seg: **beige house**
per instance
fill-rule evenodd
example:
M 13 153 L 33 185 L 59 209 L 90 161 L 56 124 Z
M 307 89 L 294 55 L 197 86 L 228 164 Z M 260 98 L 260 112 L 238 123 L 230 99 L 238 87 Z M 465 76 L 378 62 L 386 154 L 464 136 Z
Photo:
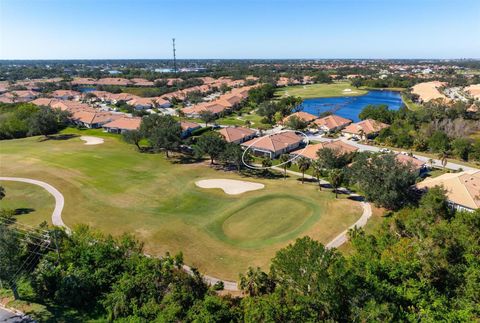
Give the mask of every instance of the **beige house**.
M 425 190 L 437 186 L 441 186 L 446 190 L 446 194 L 450 204 L 456 209 L 462 211 L 474 211 L 480 207 L 480 170 L 474 170 L 472 171 L 467 171 L 456 173 L 447 173 L 434 178 L 429 178 L 417 184 L 416 187 L 421 190 Z
M 389 125 L 383 123 L 372 119 L 368 119 L 351 124 L 342 130 L 342 134 L 347 137 L 356 137 L 361 139 L 365 139 L 377 135 L 381 130 L 389 127 Z
M 258 138 L 252 139 L 243 143 L 242 145 L 245 149 L 250 148 L 253 154 L 253 155 L 260 156 L 269 157 L 273 159 L 283 154 L 288 153 L 300 147 L 303 142 L 303 138 L 293 132 L 288 131 L 265 136 Z
M 253 130 L 248 128 L 240 127 L 225 127 L 220 130 L 219 133 L 224 137 L 227 142 L 240 144 L 255 137 L 257 132 Z

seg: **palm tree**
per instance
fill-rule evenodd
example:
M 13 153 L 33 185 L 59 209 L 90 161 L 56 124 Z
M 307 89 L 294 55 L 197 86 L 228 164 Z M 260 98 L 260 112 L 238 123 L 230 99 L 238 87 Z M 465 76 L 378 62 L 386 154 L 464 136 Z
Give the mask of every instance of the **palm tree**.
M 273 166 L 272 165 L 272 161 L 270 157 L 271 156 L 266 156 L 268 157 L 263 158 L 261 163 L 263 168 L 263 172 L 265 176 L 266 175 L 269 173 L 269 167 Z
M 287 168 L 290 168 L 292 164 L 290 160 L 290 156 L 286 154 L 282 154 L 280 157 L 280 161 L 283 165 L 282 166 L 284 170 L 284 179 L 286 179 L 287 175 Z
M 447 160 L 448 154 L 444 151 L 442 152 L 438 155 L 438 157 L 442 165 L 442 166 L 444 170 L 448 162 L 448 158 Z
M 252 123 L 250 120 L 246 120 L 245 122 L 245 126 L 249 128 L 251 127 Z
M 297 162 L 299 169 L 302 173 L 302 185 L 304 182 L 304 176 L 306 171 L 310 168 L 311 162 L 310 160 L 304 157 L 300 157 Z
M 343 181 L 343 171 L 340 169 L 332 169 L 329 174 L 329 180 L 331 185 L 334 190 L 335 194 L 335 198 L 339 197 L 338 196 L 338 189 L 342 183 Z
M 312 163 L 313 169 L 313 175 L 317 180 L 319 186 L 319 190 L 321 190 L 321 181 L 320 177 L 322 176 L 323 172 L 323 163 L 319 160 L 317 160 Z
M 247 272 L 245 275 L 241 274 L 240 276 L 239 287 L 251 296 L 256 296 L 271 292 L 273 289 L 274 285 L 272 281 L 265 272 L 261 271 L 259 267 L 255 268 L 249 267 Z
M 432 168 L 434 163 L 434 161 L 431 157 L 428 161 L 428 162 L 430 166 L 430 168 Z

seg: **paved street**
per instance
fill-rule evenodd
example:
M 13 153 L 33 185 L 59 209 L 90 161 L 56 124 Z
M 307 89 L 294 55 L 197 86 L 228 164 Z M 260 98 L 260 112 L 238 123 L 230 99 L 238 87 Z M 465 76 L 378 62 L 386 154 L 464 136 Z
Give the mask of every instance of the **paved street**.
M 0 322 L 16 323 L 19 322 L 34 322 L 26 318 L 6 310 L 0 308 Z
M 339 139 L 344 142 L 359 148 L 359 151 L 369 151 L 376 152 L 380 151 L 381 147 L 377 147 L 368 145 L 361 144 L 355 141 L 351 140 L 347 140 L 346 138 L 341 137 Z M 453 170 L 457 170 L 462 169 L 465 171 L 470 170 L 476 170 L 476 168 L 458 164 L 451 162 L 447 162 L 446 168 Z M 339 140 L 337 139 L 325 138 L 319 135 L 308 135 L 309 139 L 314 141 L 327 142 L 335 140 Z M 414 157 L 425 162 L 430 166 L 428 162 L 430 158 L 414 154 Z M 442 167 L 441 161 L 437 159 L 434 159 L 433 165 L 437 167 Z M 401 152 L 401 150 L 392 150 L 395 152 Z

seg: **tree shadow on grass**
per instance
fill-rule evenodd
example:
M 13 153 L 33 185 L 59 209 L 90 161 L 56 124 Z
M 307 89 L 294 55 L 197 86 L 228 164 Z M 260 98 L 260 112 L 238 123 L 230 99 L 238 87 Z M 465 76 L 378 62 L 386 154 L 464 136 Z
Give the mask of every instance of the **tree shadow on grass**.
M 39 141 L 42 142 L 52 140 L 68 140 L 79 137 L 79 135 L 75 134 L 59 134 L 55 135 L 49 135 L 40 139 Z
M 14 210 L 14 214 L 17 215 L 23 215 L 28 214 L 35 211 L 35 209 L 31 208 L 18 208 Z
M 246 168 L 248 169 L 243 169 L 240 173 L 242 176 L 254 178 L 273 179 L 282 179 L 284 178 L 283 174 L 279 174 L 278 172 L 273 172 L 270 170 L 261 170 Z
M 348 195 L 348 199 L 359 202 L 364 202 L 365 200 L 365 198 L 363 196 L 355 195 L 352 196 L 351 194 L 349 197 Z
M 304 178 L 304 182 L 307 183 L 318 183 L 316 179 L 312 178 Z M 301 182 L 302 182 L 302 178 L 300 177 L 296 179 L 296 181 Z

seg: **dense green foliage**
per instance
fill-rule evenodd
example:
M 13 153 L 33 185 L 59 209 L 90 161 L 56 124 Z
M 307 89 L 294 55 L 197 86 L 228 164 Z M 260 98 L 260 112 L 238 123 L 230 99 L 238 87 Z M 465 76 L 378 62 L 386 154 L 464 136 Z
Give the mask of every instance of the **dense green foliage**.
M 28 103 L 6 104 L 0 103 L 0 139 L 6 139 L 21 138 L 29 136 L 42 135 L 48 136 L 57 132 L 67 126 L 68 122 L 69 113 L 58 109 L 52 109 L 48 107 L 38 106 Z
M 419 151 L 428 151 L 434 153 L 444 153 L 448 156 L 452 156 L 464 160 L 473 160 L 480 161 L 480 141 L 469 137 L 477 131 L 480 131 L 480 113 L 467 112 L 468 105 L 459 102 L 452 106 L 436 103 L 427 103 L 424 108 L 417 111 L 412 111 L 404 107 L 396 111 L 389 110 L 386 106 L 366 106 L 359 115 L 361 119 L 369 118 L 390 124 L 389 128 L 383 129 L 375 139 L 379 143 L 401 148 Z
M 361 153 L 356 156 L 352 165 L 348 170 L 350 177 L 350 182 L 358 185 L 368 200 L 373 202 L 377 205 L 390 209 L 398 209 L 412 201 L 412 193 L 409 188 L 415 183 L 417 175 L 415 171 L 408 165 L 397 162 L 393 154 L 377 155 L 372 155 L 368 153 Z
M 217 296 L 212 288 L 207 287 L 196 270 L 189 275 L 180 268 L 183 262 L 181 254 L 174 257 L 168 255 L 160 260 L 142 255 L 142 244 L 129 235 L 116 238 L 101 235 L 85 226 L 79 226 L 69 235 L 58 229 L 47 229 L 59 248 L 39 248 L 38 232 L 29 239 L 15 225 L 12 220 L 0 222 L 0 255 L 15 250 L 20 260 L 2 256 L 0 263 L 1 281 L 17 281 L 10 268 L 25 259 L 35 259 L 31 266 L 23 267 L 16 273 L 25 278 L 33 288 L 37 302 L 50 302 L 111 320 L 128 321 L 248 322 L 381 321 L 397 321 L 422 322 L 441 321 L 472 322 L 480 317 L 480 262 L 478 241 L 480 237 L 480 212 L 455 212 L 450 209 L 441 188 L 433 188 L 423 197 L 418 206 L 405 208 L 390 215 L 372 236 L 357 229 L 350 232 L 352 251 L 348 257 L 333 249 L 327 249 L 320 243 L 308 237 L 302 238 L 278 252 L 273 259 L 268 273 L 252 268 L 240 276 L 239 285 L 248 295 L 242 299 Z

